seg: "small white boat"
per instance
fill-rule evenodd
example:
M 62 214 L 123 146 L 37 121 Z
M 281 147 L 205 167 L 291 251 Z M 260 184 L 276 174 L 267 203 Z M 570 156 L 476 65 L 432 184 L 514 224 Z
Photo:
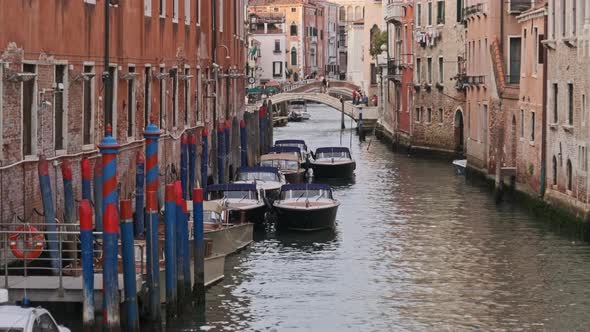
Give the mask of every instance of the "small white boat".
M 465 159 L 461 160 L 454 160 L 453 163 L 457 173 L 457 175 L 465 175 L 465 171 L 467 164 L 467 160 Z
M 285 176 L 279 172 L 278 168 L 272 167 L 260 167 L 242 167 L 238 169 L 234 184 L 244 184 L 251 183 L 255 184 L 257 189 L 262 189 L 266 198 L 272 201 L 278 198 L 282 185 L 286 184 Z
M 311 119 L 311 115 L 310 114 L 307 110 L 308 109 L 304 109 L 301 113 L 301 116 L 302 120 L 309 120 Z
M 8 304 L 8 291 L 5 289 L 0 289 L 0 331 L 23 332 L 52 331 L 50 332 L 70 332 L 70 329 L 67 328 L 58 324 L 49 312 L 41 307 L 31 308 Z
M 245 183 L 239 184 L 234 183 L 230 184 L 219 184 L 207 186 L 205 200 L 212 202 L 217 202 L 226 207 L 229 211 L 229 220 L 233 223 L 253 223 L 256 225 L 263 225 L 265 221 L 266 206 L 264 192 L 262 189 L 257 189 L 256 185 L 252 183 Z

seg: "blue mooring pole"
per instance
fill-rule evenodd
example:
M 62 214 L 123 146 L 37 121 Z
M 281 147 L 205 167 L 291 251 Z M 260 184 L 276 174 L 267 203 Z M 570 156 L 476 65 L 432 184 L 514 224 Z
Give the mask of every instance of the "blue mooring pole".
M 81 162 L 82 182 L 82 199 L 87 199 L 85 200 L 91 201 L 92 199 L 92 188 L 91 190 L 92 174 L 90 160 L 87 158 L 83 158 Z
M 358 129 L 359 139 L 361 142 L 365 140 L 365 138 L 363 128 L 363 121 L 362 112 L 362 108 L 359 108 L 358 121 Z
M 83 199 L 79 204 L 80 233 L 81 249 L 82 272 L 83 280 L 83 324 L 85 331 L 93 328 L 95 320 L 94 278 L 94 263 L 93 240 L 92 208 L 88 199 Z
M 224 181 L 224 131 L 223 126 L 221 122 L 219 122 L 217 130 L 217 140 L 218 148 L 217 155 L 218 163 L 217 167 L 218 175 L 218 183 L 223 185 Z
M 181 196 L 184 200 L 188 199 L 188 137 L 186 133 L 183 133 L 181 137 L 181 149 L 180 160 L 181 190 L 182 188 Z
M 166 184 L 165 201 L 165 256 L 166 298 L 166 315 L 167 321 L 177 315 L 177 272 L 176 249 L 176 208 L 175 189 L 174 184 Z
M 145 172 L 145 158 L 143 153 L 139 151 L 136 157 L 136 186 L 135 209 L 135 235 L 138 237 L 143 237 L 145 230 L 144 224 L 145 220 L 144 212 Z
M 155 191 L 148 191 L 146 196 L 147 214 L 147 232 L 146 236 L 147 270 L 148 302 L 148 319 L 155 322 L 161 321 L 160 306 L 161 301 L 160 294 L 160 284 L 159 277 L 160 273 L 159 264 L 159 252 L 158 219 L 159 217 L 157 195 Z
M 265 148 L 265 115 L 266 111 L 265 106 L 261 106 L 259 110 L 259 137 L 260 143 L 259 141 L 260 151 L 260 155 L 265 154 L 266 149 Z
M 119 220 L 117 207 L 114 203 L 110 203 L 105 206 L 103 241 L 103 290 L 103 326 L 108 331 L 119 330 L 120 326 L 119 301 L 118 274 L 118 229 Z
M 192 192 L 194 188 L 195 184 L 196 168 L 197 146 L 197 138 L 195 134 L 191 134 L 189 138 L 189 163 L 188 168 L 189 166 L 188 193 L 189 197 L 187 197 L 187 201 L 192 198 Z
M 93 204 L 95 219 L 95 230 L 101 233 L 103 229 L 102 224 L 103 219 L 102 206 L 103 199 L 102 194 L 102 181 L 103 177 L 102 172 L 102 159 L 99 158 L 95 161 L 94 170 L 93 186 L 94 194 L 94 199 Z
M 241 149 L 241 167 L 246 167 L 248 166 L 247 145 L 247 137 L 246 124 L 245 120 L 241 120 L 240 123 L 240 129 Z
M 204 237 L 203 218 L 204 220 L 203 211 L 203 189 L 195 188 L 193 191 L 193 225 L 194 241 L 193 245 L 194 273 L 194 280 L 193 297 L 195 298 L 197 305 L 201 306 L 205 306 L 204 265 Z
M 175 186 L 176 206 L 176 239 L 175 243 L 176 247 L 176 260 L 177 272 L 176 276 L 178 297 L 178 311 L 180 312 L 185 300 L 184 275 L 183 270 L 185 255 L 184 257 L 183 244 L 184 233 L 183 220 L 184 218 L 182 206 L 183 202 L 185 202 L 182 196 L 182 185 L 181 181 L 175 181 L 174 186 Z
M 120 226 L 122 247 L 123 265 L 124 289 L 125 297 L 124 302 L 126 310 L 125 331 L 139 331 L 139 315 L 137 298 L 135 262 L 134 243 L 134 233 L 132 208 L 130 200 L 121 200 L 120 205 L 121 221 Z
M 207 184 L 208 174 L 208 137 L 209 133 L 207 128 L 204 128 L 202 132 L 202 145 L 201 168 L 201 186 L 202 188 L 206 188 Z
M 190 252 L 188 220 L 187 201 L 183 199 L 180 203 L 181 203 L 180 210 L 177 210 L 181 217 L 179 220 L 181 229 L 180 237 L 177 241 L 182 243 L 182 265 L 178 265 L 179 273 L 182 273 L 182 277 L 183 283 L 178 285 L 179 288 L 183 288 L 182 292 L 185 301 L 189 298 L 191 293 L 190 256 Z M 178 203 L 178 197 L 177 200 Z
M 38 171 L 39 180 L 42 197 L 42 201 L 44 213 L 44 219 L 48 233 L 47 236 L 51 260 L 52 272 L 56 275 L 60 268 L 60 250 L 57 235 L 57 228 L 55 218 L 55 212 L 53 203 L 53 199 L 49 174 L 49 165 L 44 155 L 39 156 Z

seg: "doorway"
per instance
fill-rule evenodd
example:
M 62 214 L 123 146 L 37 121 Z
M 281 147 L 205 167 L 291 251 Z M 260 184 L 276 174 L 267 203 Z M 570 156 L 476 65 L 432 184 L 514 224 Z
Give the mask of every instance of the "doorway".
M 455 147 L 456 151 L 461 152 L 465 151 L 464 150 L 464 123 L 463 116 L 461 110 L 457 110 L 455 114 L 454 123 L 454 129 Z

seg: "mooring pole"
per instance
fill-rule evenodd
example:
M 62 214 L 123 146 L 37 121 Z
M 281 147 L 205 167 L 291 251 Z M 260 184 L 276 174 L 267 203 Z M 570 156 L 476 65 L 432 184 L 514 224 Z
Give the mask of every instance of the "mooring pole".
M 260 107 L 259 112 L 259 131 L 260 131 L 259 135 L 260 143 L 259 141 L 260 147 L 260 155 L 265 154 L 266 150 L 265 141 L 265 115 L 266 109 L 264 105 L 264 104 Z
M 146 185 L 146 190 L 151 191 L 156 193 L 156 198 L 159 190 L 158 167 L 158 141 L 162 131 L 154 124 L 153 115 L 150 119 L 150 123 L 146 127 L 144 131 L 144 135 L 146 143 L 145 163 Z
M 187 201 L 183 199 L 182 204 L 182 224 L 183 230 L 182 234 L 183 254 L 183 264 L 182 268 L 184 280 L 184 291 L 185 301 L 189 302 L 191 291 L 191 282 L 190 267 L 191 263 L 190 258 L 190 250 L 189 229 L 188 222 L 189 216 L 187 208 Z
M 144 228 L 145 217 L 144 214 L 144 198 L 145 176 L 145 158 L 143 152 L 139 151 L 136 157 L 136 185 L 135 208 L 135 235 L 139 237 L 143 236 L 145 231 Z
M 110 124 L 107 124 L 106 133 L 99 146 L 98 146 L 102 155 L 103 176 L 102 183 L 103 205 L 103 215 L 107 205 L 114 204 L 116 208 L 118 205 L 117 180 L 117 155 L 119 146 L 116 140 L 112 135 L 112 128 Z
M 99 158 L 95 161 L 94 170 L 93 186 L 94 196 L 93 206 L 94 210 L 95 220 L 95 227 L 96 231 L 101 232 L 103 231 L 103 213 L 102 208 L 103 204 L 102 185 L 103 180 L 102 167 L 102 159 Z
M 73 189 L 73 181 L 71 164 L 68 159 L 64 159 L 61 164 L 61 168 L 63 184 L 64 188 L 64 222 L 67 224 L 71 224 L 73 221 L 73 215 L 75 207 Z
M 247 145 L 247 135 L 246 124 L 245 120 L 242 119 L 240 122 L 240 128 L 241 148 L 241 167 L 246 167 L 248 166 Z
M 120 204 L 121 222 L 120 226 L 122 247 L 123 265 L 124 289 L 125 297 L 124 301 L 126 310 L 126 331 L 139 331 L 139 316 L 137 300 L 136 278 L 135 265 L 134 240 L 133 218 L 131 200 L 121 200 Z
M 204 268 L 204 248 L 203 209 L 203 189 L 197 188 L 193 190 L 193 224 L 194 242 L 193 246 L 194 272 L 194 281 L 193 296 L 198 306 L 204 306 L 205 302 Z
M 220 121 L 218 124 L 217 132 L 218 150 L 217 154 L 218 164 L 218 183 L 223 185 L 224 181 L 224 130 L 223 125 Z
M 230 159 L 231 155 L 230 134 L 231 125 L 229 120 L 225 120 L 225 153 L 224 170 L 227 170 L 228 180 L 223 182 L 229 182 L 233 180 L 228 177 L 230 176 L 229 171 L 229 166 L 231 163 Z
M 192 191 L 195 185 L 196 167 L 197 145 L 197 138 L 195 134 L 191 134 L 189 138 L 189 172 L 187 200 L 191 199 L 192 195 Z
M 175 181 L 174 184 L 175 191 L 176 217 L 176 239 L 175 243 L 176 249 L 176 264 L 177 268 L 176 273 L 177 288 L 178 310 L 180 312 L 183 306 L 185 300 L 184 275 L 183 268 L 184 264 L 183 237 L 184 239 L 183 214 L 182 204 L 185 202 L 182 196 L 182 185 L 181 181 Z
M 118 242 L 119 218 L 116 204 L 108 203 L 105 208 L 104 218 L 103 247 L 103 311 L 103 326 L 108 331 L 119 331 L 120 327 L 118 275 Z
M 201 186 L 203 189 L 206 188 L 207 184 L 208 174 L 208 137 L 209 133 L 207 128 L 204 128 L 202 132 L 202 143 L 201 166 Z
M 60 268 L 60 256 L 58 239 L 57 234 L 57 228 L 55 218 L 55 212 L 53 203 L 53 199 L 49 174 L 49 165 L 44 155 L 39 156 L 38 170 L 39 182 L 41 191 L 45 225 L 48 232 L 47 236 L 49 249 L 49 253 L 51 258 L 52 273 L 57 274 Z
M 94 269 L 93 234 L 92 211 L 89 200 L 84 198 L 79 204 L 80 233 L 83 286 L 83 325 L 85 330 L 92 329 L 94 325 L 95 317 L 94 283 Z
M 341 105 L 341 129 L 344 130 L 345 128 L 345 103 L 343 98 L 341 95 L 340 99 Z
M 365 141 L 365 137 L 363 127 L 363 119 L 362 112 L 362 108 L 363 107 L 359 108 L 358 121 L 358 129 L 359 139 L 361 142 Z
M 148 316 L 151 321 L 157 322 L 161 321 L 160 306 L 160 288 L 159 277 L 160 273 L 159 264 L 159 256 L 158 217 L 159 217 L 158 208 L 157 195 L 155 191 L 148 191 L 146 203 L 147 207 L 147 229 L 146 242 L 147 264 L 147 274 L 148 296 Z
M 92 173 L 90 161 L 87 157 L 83 158 L 81 162 L 82 184 L 82 199 L 87 199 L 85 200 L 91 201 L 92 197 L 91 185 L 92 179 Z
M 166 184 L 165 201 L 165 263 L 166 289 L 166 315 L 167 321 L 177 315 L 177 280 L 176 241 L 176 206 L 175 189 L 174 184 Z
M 181 189 L 181 198 L 184 200 L 188 199 L 188 137 L 186 133 L 183 133 L 181 137 L 180 163 Z

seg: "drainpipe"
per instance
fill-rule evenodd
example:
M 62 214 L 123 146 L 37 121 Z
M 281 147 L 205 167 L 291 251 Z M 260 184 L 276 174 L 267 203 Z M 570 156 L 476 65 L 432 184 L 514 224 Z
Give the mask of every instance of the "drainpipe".
M 543 72 L 543 93 L 542 112 L 542 116 L 541 157 L 540 187 L 540 191 L 539 194 L 540 198 L 544 197 L 546 189 L 546 181 L 547 145 L 547 113 L 546 109 L 547 105 L 547 71 L 548 67 L 547 65 L 548 61 L 547 56 L 547 52 L 545 48 L 543 48 L 544 55 Z M 544 30 L 543 34 L 546 36 L 548 21 L 548 17 L 549 16 L 545 15 L 544 20 Z

